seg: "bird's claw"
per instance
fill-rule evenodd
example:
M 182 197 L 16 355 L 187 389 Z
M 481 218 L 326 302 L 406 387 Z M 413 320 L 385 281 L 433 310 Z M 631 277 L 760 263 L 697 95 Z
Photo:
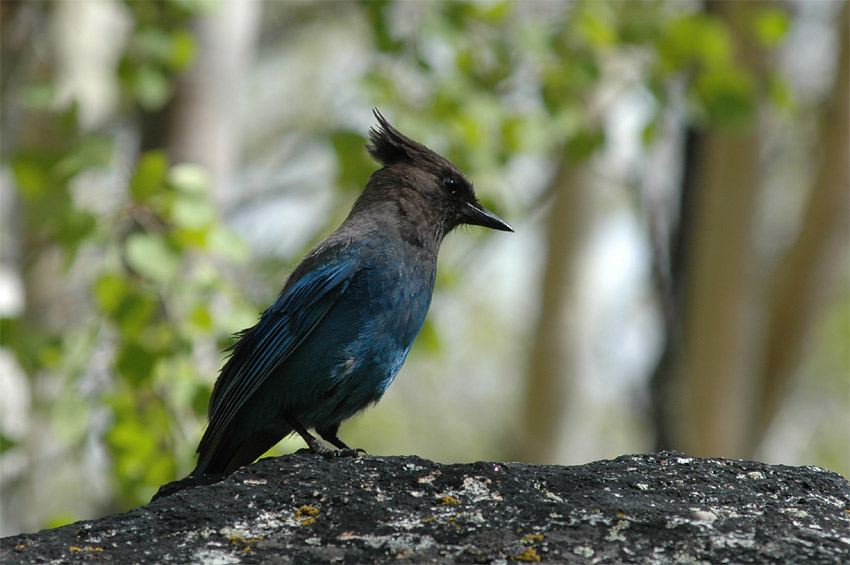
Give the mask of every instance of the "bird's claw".
M 366 454 L 365 450 L 360 449 L 348 448 L 342 449 L 330 449 L 326 452 L 321 454 L 327 457 L 331 458 L 344 457 L 358 457 L 362 454 Z
M 310 451 L 316 454 L 329 459 L 343 457 L 358 457 L 367 454 L 365 450 L 357 448 L 332 448 L 318 442 L 315 442 L 309 446 Z

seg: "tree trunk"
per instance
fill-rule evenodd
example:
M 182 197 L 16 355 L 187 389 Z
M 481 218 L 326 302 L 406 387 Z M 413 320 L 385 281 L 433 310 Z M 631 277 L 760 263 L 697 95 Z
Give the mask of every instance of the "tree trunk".
M 546 227 L 547 259 L 542 281 L 541 308 L 530 354 L 525 398 L 522 413 L 522 436 L 511 459 L 530 462 L 550 463 L 555 461 L 573 385 L 572 380 L 579 374 L 578 359 L 578 341 L 569 332 L 581 325 L 568 323 L 575 318 L 570 311 L 574 301 L 580 256 L 589 226 L 589 188 L 583 178 L 583 169 L 563 157 L 552 186 L 554 197 L 548 215 Z
M 821 162 L 811 190 L 798 237 L 786 252 L 771 290 L 767 316 L 765 352 L 757 377 L 758 397 L 752 434 L 749 440 L 751 451 L 757 447 L 781 405 L 791 379 L 807 350 L 807 346 L 836 278 L 836 267 L 847 264 L 841 259 L 847 257 L 847 243 L 850 238 L 848 226 L 848 211 L 850 207 L 850 175 L 847 158 L 850 153 L 850 110 L 850 72 L 850 49 L 848 45 L 848 2 L 841 11 L 839 36 L 841 44 L 835 85 L 821 124 Z
M 223 190 L 232 185 L 237 164 L 239 141 L 238 130 L 240 85 L 245 82 L 246 71 L 251 59 L 262 7 L 260 2 L 236 0 L 226 0 L 219 3 L 219 8 L 211 13 L 198 16 L 193 26 L 198 47 L 196 62 L 178 78 L 174 98 L 169 106 L 167 127 L 168 131 L 167 147 L 174 163 L 186 162 L 200 165 L 207 169 L 211 176 L 213 193 L 220 197 Z
M 717 128 L 705 133 L 699 145 L 700 153 L 696 158 L 696 169 L 693 225 L 686 228 L 692 231 L 686 258 L 685 286 L 682 305 L 683 326 L 682 352 L 677 371 L 676 400 L 679 437 L 675 447 L 698 456 L 745 457 L 747 453 L 745 429 L 749 426 L 748 412 L 753 400 L 755 361 L 753 357 L 758 329 L 752 312 L 754 255 L 752 231 L 756 214 L 759 179 L 759 140 L 754 126 L 741 133 Z M 749 24 L 754 6 L 744 2 L 718 2 L 709 4 L 709 9 L 727 21 L 738 50 L 736 59 L 744 62 L 751 72 L 759 72 L 761 52 L 749 37 Z

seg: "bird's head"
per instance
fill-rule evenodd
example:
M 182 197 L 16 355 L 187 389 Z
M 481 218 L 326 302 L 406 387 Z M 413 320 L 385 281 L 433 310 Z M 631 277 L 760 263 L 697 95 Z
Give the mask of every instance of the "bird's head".
M 396 196 L 406 196 L 424 203 L 442 227 L 443 235 L 461 224 L 478 225 L 502 231 L 514 231 L 509 224 L 482 206 L 475 195 L 473 185 L 456 165 L 423 145 L 401 134 L 375 108 L 374 113 L 380 125 L 370 131 L 370 143 L 367 148 L 372 157 L 384 166 L 369 179 L 373 189 L 395 192 Z

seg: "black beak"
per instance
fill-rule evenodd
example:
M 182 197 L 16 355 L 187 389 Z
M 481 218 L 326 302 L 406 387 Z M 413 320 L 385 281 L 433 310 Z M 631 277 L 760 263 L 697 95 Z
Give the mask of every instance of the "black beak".
M 463 223 L 481 226 L 501 231 L 514 232 L 513 228 L 506 222 L 485 208 L 479 202 L 466 202 L 462 210 Z

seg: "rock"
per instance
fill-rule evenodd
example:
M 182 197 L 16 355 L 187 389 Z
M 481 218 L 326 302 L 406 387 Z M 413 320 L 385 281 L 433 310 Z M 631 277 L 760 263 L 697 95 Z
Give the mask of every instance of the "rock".
M 498 563 L 521 562 L 603 563 L 850 563 L 850 483 L 838 474 L 812 466 L 794 467 L 721 459 L 702 459 L 666 452 L 661 454 L 628 456 L 571 467 L 517 463 L 438 464 L 415 457 L 374 457 L 328 459 L 304 453 L 262 460 L 217 483 L 183 490 L 126 513 L 0 540 L 0 560 L 3 564 L 98 561 L 118 563 L 414 563 L 433 562 Z

